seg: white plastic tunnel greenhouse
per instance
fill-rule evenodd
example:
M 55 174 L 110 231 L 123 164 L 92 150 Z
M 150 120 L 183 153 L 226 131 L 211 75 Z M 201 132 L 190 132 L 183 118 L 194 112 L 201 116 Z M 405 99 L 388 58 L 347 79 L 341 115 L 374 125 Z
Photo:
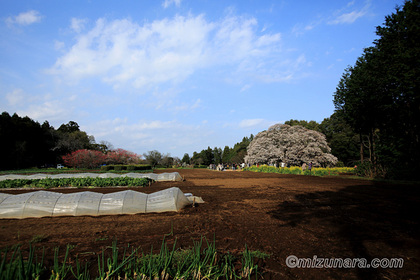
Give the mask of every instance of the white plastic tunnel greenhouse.
M 149 194 L 129 190 L 105 194 L 87 191 L 75 193 L 65 194 L 47 191 L 38 191 L 15 195 L 0 193 L 0 218 L 20 218 L 55 216 L 75 216 L 88 215 L 93 216 L 106 215 L 146 213 L 155 212 L 178 211 L 188 205 L 192 204 L 195 197 L 191 196 L 187 197 L 179 188 L 173 187 L 168 189 Z

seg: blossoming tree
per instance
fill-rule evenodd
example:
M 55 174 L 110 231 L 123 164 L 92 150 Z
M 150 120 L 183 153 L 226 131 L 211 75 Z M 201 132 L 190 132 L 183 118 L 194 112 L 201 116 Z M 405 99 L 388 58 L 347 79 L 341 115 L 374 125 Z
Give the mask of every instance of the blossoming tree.
M 307 129 L 301 126 L 292 126 L 281 124 L 272 125 L 268 130 L 258 133 L 248 147 L 245 162 L 252 164 L 273 164 L 282 162 L 288 165 L 295 166 L 299 166 L 303 164 L 312 162 L 314 167 L 333 165 L 337 163 L 337 158 L 331 154 L 331 150 L 327 143 L 325 136 L 321 133 L 316 131 Z
M 103 164 L 137 164 L 139 161 L 141 156 L 129 151 L 122 149 L 118 149 L 110 151 L 106 154 L 100 151 L 94 150 L 81 149 L 73 152 L 62 157 L 63 160 L 66 166 L 78 168 L 96 168 Z
M 109 151 L 106 155 L 106 160 L 107 164 L 135 164 L 139 162 L 141 156 L 138 155 L 132 152 L 120 148 L 113 150 Z
M 68 166 L 78 168 L 82 168 L 91 169 L 99 167 L 99 166 L 105 162 L 106 156 L 106 155 L 99 151 L 93 150 L 82 149 L 73 152 L 64 156 L 62 156 L 62 158 L 66 166 Z

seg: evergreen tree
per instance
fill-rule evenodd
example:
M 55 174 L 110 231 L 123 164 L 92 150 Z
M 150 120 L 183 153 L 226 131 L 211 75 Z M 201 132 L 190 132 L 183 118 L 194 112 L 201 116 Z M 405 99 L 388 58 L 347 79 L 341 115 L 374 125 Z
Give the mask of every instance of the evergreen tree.
M 62 156 L 74 151 L 82 149 L 96 149 L 97 145 L 93 136 L 88 136 L 85 131 L 80 131 L 79 125 L 74 121 L 61 125 L 57 131 L 46 121 L 41 125 L 28 117 L 19 117 L 16 113 L 11 116 L 8 112 L 3 112 L 0 116 L 0 169 L 16 169 L 38 167 L 55 164 L 61 162 Z
M 327 118 L 324 119 L 319 126 L 320 132 L 322 132 L 326 137 L 328 144 L 331 148 L 331 154 L 337 157 L 339 161 L 343 162 L 344 165 L 349 166 L 354 166 L 359 158 L 358 147 L 359 139 L 359 135 L 355 133 L 351 127 L 346 123 L 341 115 L 337 112 Z
M 181 163 L 190 164 L 190 157 L 188 153 L 185 153 L 181 161 L 183 162 Z
M 419 86 L 420 66 L 420 0 L 412 0 L 405 2 L 404 6 L 396 9 L 396 12 L 386 18 L 384 25 L 377 27 L 377 34 L 379 38 L 374 43 L 374 47 L 366 49 L 353 67 L 349 67 L 342 76 L 334 96 L 334 102 L 337 112 L 339 112 L 354 131 L 359 134 L 360 144 L 360 160 L 364 160 L 365 155 L 374 168 L 373 173 L 379 176 L 401 176 L 405 177 L 414 176 L 415 172 L 419 167 L 420 147 L 419 143 L 420 129 L 418 122 L 420 118 L 420 90 Z
M 229 146 L 225 146 L 223 150 L 222 157 L 222 162 L 225 163 L 230 163 L 231 161 L 231 148 Z
M 51 141 L 45 141 L 45 139 L 49 134 L 49 128 L 46 124 L 42 126 L 28 117 L 20 117 L 16 114 L 10 116 L 7 112 L 3 112 L 0 117 L 0 147 L 1 151 L 0 164 L 0 169 L 16 169 L 40 166 L 51 160 Z
M 223 163 L 222 162 L 222 149 L 217 147 L 216 146 L 213 150 L 214 162 L 212 163 L 217 164 Z

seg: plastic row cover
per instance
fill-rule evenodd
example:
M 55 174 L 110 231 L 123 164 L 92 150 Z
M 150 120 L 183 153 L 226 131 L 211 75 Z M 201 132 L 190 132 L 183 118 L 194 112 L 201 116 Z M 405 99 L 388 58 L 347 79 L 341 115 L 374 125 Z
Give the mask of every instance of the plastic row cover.
M 23 218 L 34 217 L 57 216 L 72 216 L 89 215 L 93 216 L 104 215 L 147 213 L 154 212 L 177 211 L 192 203 L 179 188 L 174 187 L 150 194 L 146 194 L 130 190 L 106 194 L 86 191 L 77 193 L 65 194 L 47 191 L 39 191 L 16 195 L 0 193 L 0 218 Z
M 149 178 L 155 181 L 182 181 L 182 178 L 178 172 L 174 172 L 172 173 L 163 173 L 159 174 L 151 173 L 127 173 L 122 175 L 113 173 L 92 173 L 62 174 L 53 174 L 55 175 L 47 174 L 40 174 L 42 173 L 31 175 L 17 175 L 13 174 L 0 176 L 0 181 L 4 180 L 25 179 L 41 179 L 50 178 L 54 179 L 65 178 L 84 178 L 88 177 L 95 178 L 97 177 L 102 178 L 129 177 L 134 178 Z

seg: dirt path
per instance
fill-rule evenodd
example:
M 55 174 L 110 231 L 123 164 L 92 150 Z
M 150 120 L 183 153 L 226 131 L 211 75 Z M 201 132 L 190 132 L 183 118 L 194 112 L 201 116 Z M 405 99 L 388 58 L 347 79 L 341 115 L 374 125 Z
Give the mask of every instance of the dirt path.
M 36 237 L 43 237 L 37 246 L 52 250 L 55 246 L 76 245 L 74 252 L 100 252 L 102 246 L 109 246 L 116 237 L 119 244 L 129 244 L 149 250 L 151 246 L 158 248 L 162 241 L 163 235 L 170 232 L 172 227 L 179 246 L 186 247 L 191 246 L 191 239 L 198 239 L 203 235 L 211 239 L 215 238 L 218 249 L 233 252 L 244 249 L 245 244 L 253 250 L 259 250 L 272 255 L 266 263 L 264 279 L 420 279 L 420 223 L 419 219 L 420 201 L 420 186 L 389 184 L 335 177 L 327 178 L 247 172 L 221 172 L 195 169 L 191 170 L 163 170 L 158 172 L 178 172 L 187 179 L 182 182 L 158 182 L 149 187 L 136 190 L 149 193 L 174 186 L 203 198 L 206 203 L 194 208 L 187 208 L 177 213 L 142 214 L 92 217 L 65 217 L 12 220 L 0 220 L 0 248 L 9 247 L 19 243 L 24 245 Z M 369 262 L 374 258 L 403 258 L 405 267 L 392 269 L 369 269 L 353 268 L 349 269 L 303 268 L 287 268 L 285 261 L 290 254 L 302 258 L 354 258 L 366 258 Z M 119 191 L 123 188 L 90 189 L 103 193 Z M 65 192 L 81 191 L 81 189 L 69 189 Z M 3 191 L 13 193 L 23 191 Z

